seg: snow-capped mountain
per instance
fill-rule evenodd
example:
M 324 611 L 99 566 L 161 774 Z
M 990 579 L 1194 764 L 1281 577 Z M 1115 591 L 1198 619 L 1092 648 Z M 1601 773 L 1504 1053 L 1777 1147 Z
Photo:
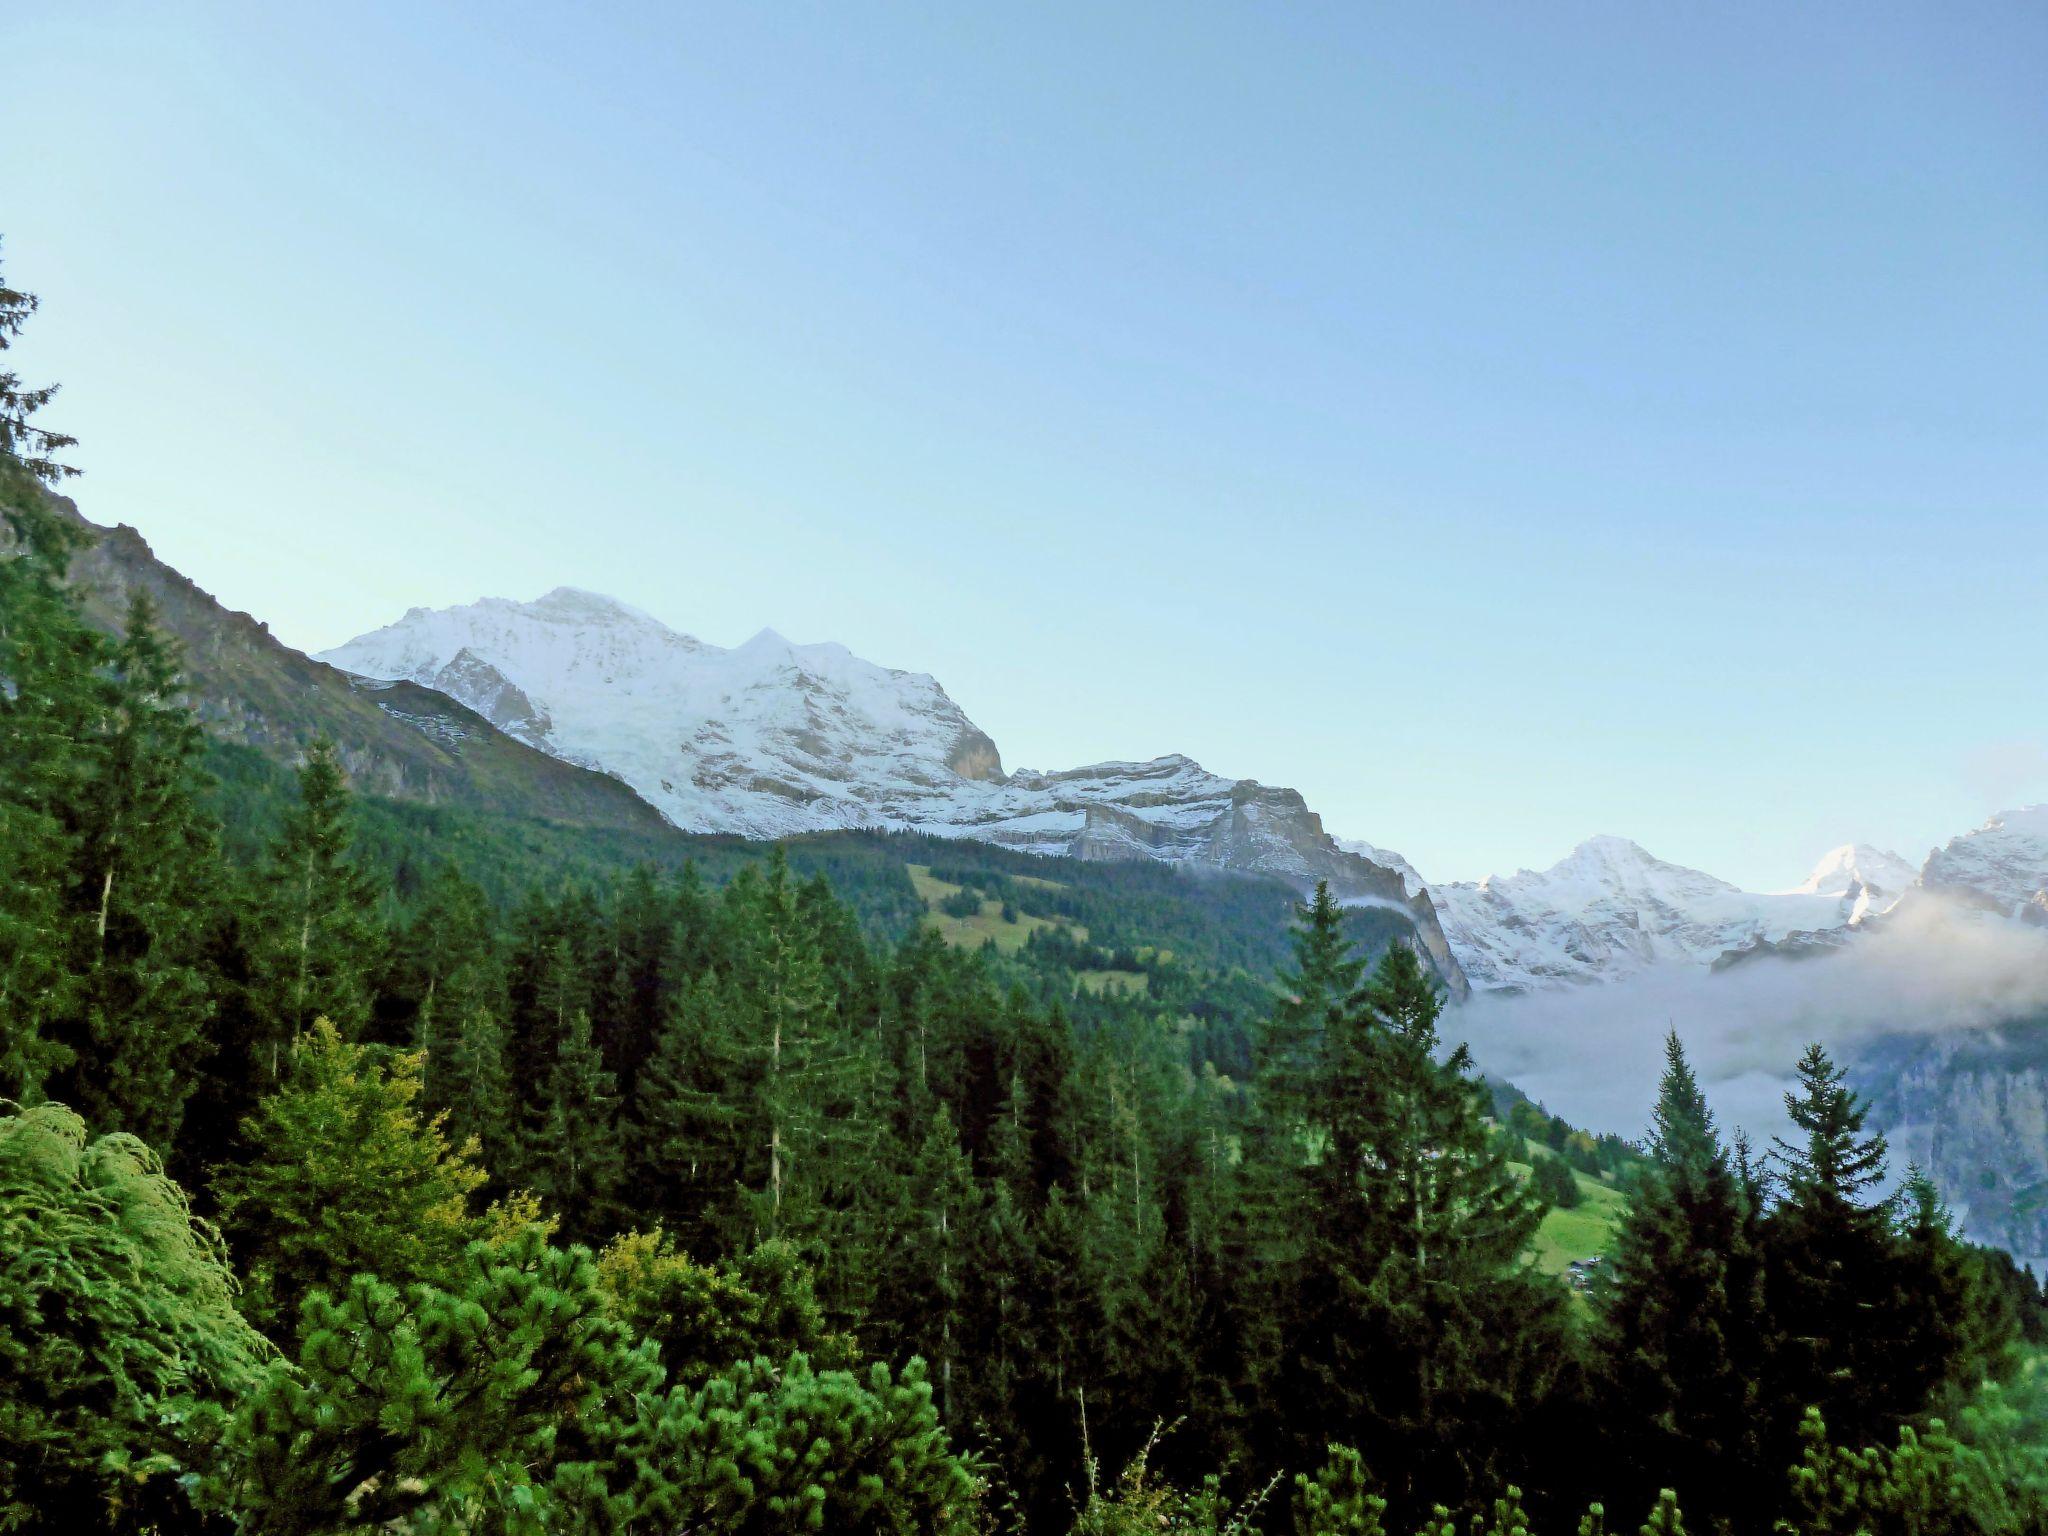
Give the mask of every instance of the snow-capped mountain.
M 1850 922 L 1863 885 L 1823 875 L 1826 859 L 1809 882 L 1814 888 L 1784 893 L 1752 893 L 1699 871 L 1659 860 L 1626 838 L 1604 836 L 1588 839 L 1550 869 L 1429 886 L 1450 946 L 1476 990 L 1508 992 L 1607 981 L 1667 963 L 1708 965 L 1735 951 L 1820 929 L 1836 929 Z
M 1891 913 L 1933 902 L 1965 921 L 1971 912 L 2048 925 L 2048 805 L 2001 814 L 1934 851 L 1919 871 L 1895 853 L 1865 844 L 1847 843 L 1823 855 L 1803 882 L 1785 892 L 1751 893 L 1705 873 L 1660 861 L 1626 838 L 1591 838 L 1552 868 L 1467 883 L 1423 884 L 1437 908 L 1448 944 L 1476 991 L 1516 992 L 1619 979 L 1665 963 L 1724 966 L 1764 957 L 1792 958 L 1835 949 L 1884 927 Z M 1420 885 L 1420 878 L 1400 856 L 1353 843 L 1360 852 Z
M 675 632 L 647 614 L 597 594 L 561 587 L 532 603 L 493 599 L 444 610 L 413 609 L 397 622 L 324 653 L 317 659 L 363 678 L 411 681 L 450 695 L 516 738 L 570 762 L 615 774 L 683 830 L 769 837 L 852 828 L 905 829 L 981 839 L 1036 853 L 1099 859 L 1146 858 L 1270 875 L 1304 888 L 1326 879 L 1340 899 L 1402 908 L 1457 993 L 1465 986 L 1427 895 L 1398 868 L 1337 845 L 1296 791 L 1212 774 L 1185 756 L 1107 763 L 1059 772 L 1005 771 L 995 745 L 929 675 L 877 666 L 834 644 L 795 645 L 769 630 L 730 650 Z
M 1818 861 L 1804 881 L 1791 888 L 1790 894 L 1825 894 L 1855 899 L 1866 897 L 1870 906 L 1880 910 L 1908 890 L 1919 876 L 1913 865 L 1897 854 L 1865 844 L 1848 843 L 1829 851 Z
M 2048 923 L 2048 803 L 1995 814 L 1980 827 L 1931 852 L 1917 881 L 1922 890 L 1947 895 L 2008 917 L 2036 923 Z
M 398 622 L 317 658 L 364 677 L 410 680 L 455 696 L 516 737 L 562 758 L 616 773 L 680 828 L 769 838 L 833 828 L 903 825 L 918 818 L 917 807 L 968 784 L 1002 779 L 997 750 L 930 676 L 873 666 L 837 645 L 796 645 L 767 629 L 732 650 L 703 643 L 611 598 L 562 587 L 529 604 L 493 599 L 445 610 L 414 609 Z

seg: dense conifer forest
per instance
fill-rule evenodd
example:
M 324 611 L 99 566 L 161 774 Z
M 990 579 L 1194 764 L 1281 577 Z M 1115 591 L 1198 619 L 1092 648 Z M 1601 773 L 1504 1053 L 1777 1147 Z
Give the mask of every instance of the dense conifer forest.
M 296 778 L 204 738 L 146 601 L 111 636 L 88 624 L 64 575 L 77 538 L 44 499 L 69 444 L 32 421 L 49 396 L 0 373 L 0 871 L 0 1530 L 84 1532 L 1182 1532 L 1330 1536 L 1391 1532 L 2016 1532 L 2048 1530 L 2048 1428 L 2035 1366 L 2048 1315 L 2034 1277 L 1957 1239 L 1929 1182 L 1892 1166 L 1837 1065 L 1816 1046 L 1799 1061 L 1790 1137 L 1766 1149 L 1720 1135 L 1676 1034 L 1641 1145 L 1585 1134 L 1476 1076 L 1433 975 L 1393 923 L 1246 879 L 1204 885 L 1140 865 L 1048 882 L 1024 856 L 915 839 L 652 842 L 360 798 L 330 745 L 309 740 Z M 1540 1221 L 1591 1188 L 1626 1197 L 1611 1249 L 1583 1291 L 1532 1261 Z M 947 943 L 910 870 L 949 890 L 947 916 L 993 924 L 986 943 Z M 0 289 L 0 342 L 16 334 L 34 301 Z

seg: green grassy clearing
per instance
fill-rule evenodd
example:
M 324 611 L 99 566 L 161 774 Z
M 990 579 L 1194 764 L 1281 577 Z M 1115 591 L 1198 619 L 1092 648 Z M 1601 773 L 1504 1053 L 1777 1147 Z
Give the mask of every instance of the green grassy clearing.
M 1078 938 L 1086 942 L 1087 929 L 1080 925 L 1067 925 L 1020 913 L 1014 923 L 1002 919 L 1002 902 L 984 898 L 980 912 L 973 917 L 955 917 L 937 910 L 939 903 L 958 892 L 962 887 L 934 878 L 928 865 L 905 865 L 918 896 L 929 909 L 925 921 L 948 943 L 957 947 L 977 949 L 992 940 L 1000 952 L 1012 953 L 1022 948 L 1030 934 L 1041 929 L 1066 927 Z

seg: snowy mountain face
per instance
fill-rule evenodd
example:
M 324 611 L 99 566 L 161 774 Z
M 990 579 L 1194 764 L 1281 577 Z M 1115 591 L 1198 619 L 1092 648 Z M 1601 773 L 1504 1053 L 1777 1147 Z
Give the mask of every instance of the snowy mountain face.
M 1830 894 L 1854 900 L 1865 895 L 1879 908 L 1898 898 L 1915 883 L 1919 872 L 1900 855 L 1865 844 L 1849 843 L 1832 850 L 1819 860 L 1804 882 L 1792 888 L 1792 894 Z
M 1863 844 L 1844 844 L 1823 856 L 1802 883 L 1783 893 L 1750 893 L 1702 872 L 1660 861 L 1624 838 L 1591 838 L 1552 868 L 1466 883 L 1428 885 L 1449 944 L 1475 990 L 1514 993 L 1565 985 L 1615 980 L 1666 963 L 1725 966 L 1760 957 L 1792 958 L 1838 948 L 1885 925 L 1892 913 L 1936 901 L 1953 913 L 2048 924 L 2048 805 L 2003 814 L 1935 851 L 1919 871 L 1895 853 Z M 1348 845 L 1419 882 L 1406 860 L 1365 845 Z
M 616 774 L 680 829 L 764 838 L 838 829 L 900 829 L 982 839 L 1025 851 L 1104 860 L 1144 858 L 1275 876 L 1304 889 L 1324 879 L 1343 900 L 1402 908 L 1457 993 L 1465 986 L 1419 881 L 1332 840 L 1296 791 L 1213 775 L 1186 757 L 1100 764 L 1062 772 L 1004 771 L 996 746 L 929 675 L 878 667 L 833 644 L 796 645 L 767 630 L 732 650 L 704 643 L 610 598 L 562 587 L 529 604 L 496 599 L 444 610 L 416 610 L 317 658 L 361 678 L 411 681 L 450 695 L 514 737 L 564 760 Z
M 1840 928 L 1850 922 L 1865 888 L 1816 871 L 1810 888 L 1775 894 L 1750 893 L 1700 871 L 1660 861 L 1626 838 L 1592 837 L 1550 869 L 1430 887 L 1449 943 L 1475 990 L 1513 992 L 1613 980 L 1663 963 L 1709 965 L 1732 953 L 1816 930 Z
M 1920 872 L 1918 885 L 1927 892 L 1940 893 L 2009 918 L 2048 925 L 2048 803 L 1994 815 L 1982 826 L 1933 851 Z

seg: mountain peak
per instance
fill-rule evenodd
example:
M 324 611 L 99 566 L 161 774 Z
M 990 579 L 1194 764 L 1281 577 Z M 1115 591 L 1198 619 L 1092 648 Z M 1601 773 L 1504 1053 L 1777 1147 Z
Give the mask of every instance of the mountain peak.
M 661 622 L 643 610 L 607 594 L 563 584 L 552 589 L 531 603 L 510 605 L 552 617 L 598 621 L 624 619 L 657 625 Z
M 1818 860 L 1804 881 L 1792 888 L 1792 894 L 1821 894 L 1844 895 L 1856 887 L 1885 896 L 1898 896 L 1913 884 L 1918 873 L 1912 865 L 1895 853 L 1868 844 L 1852 842 L 1831 849 Z

